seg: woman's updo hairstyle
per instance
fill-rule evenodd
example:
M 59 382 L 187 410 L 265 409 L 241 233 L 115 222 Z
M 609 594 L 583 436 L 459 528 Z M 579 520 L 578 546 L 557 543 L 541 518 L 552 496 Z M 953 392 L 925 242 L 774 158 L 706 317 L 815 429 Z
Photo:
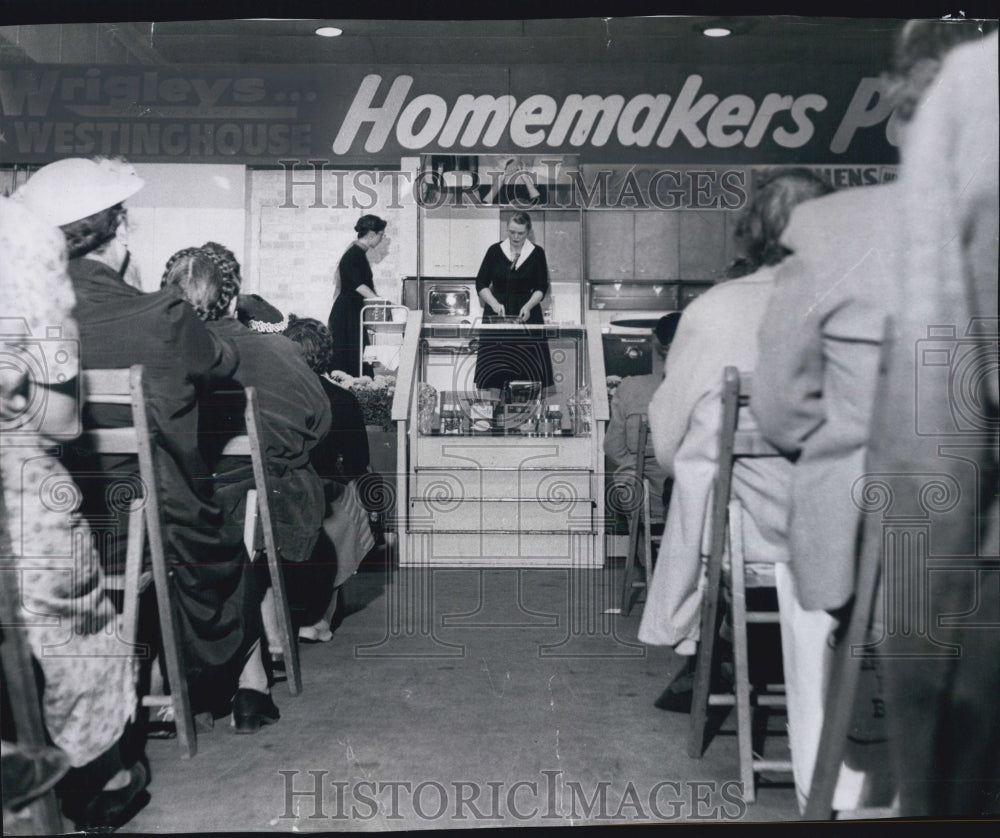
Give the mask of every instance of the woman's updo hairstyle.
M 511 216 L 508 223 L 514 223 L 525 227 L 528 232 L 532 229 L 532 222 L 529 214 L 524 211 L 518 211 Z
M 99 250 L 116 236 L 119 225 L 126 216 L 126 211 L 122 202 L 83 218 L 61 226 L 66 239 L 68 258 L 75 259 Z
M 359 239 L 370 233 L 378 233 L 384 230 L 387 226 L 387 222 L 383 219 L 375 215 L 367 214 L 359 218 L 354 227 L 355 231 L 358 235 Z
M 231 266 L 223 256 L 208 248 L 187 248 L 177 252 L 168 260 L 160 287 L 174 287 L 193 308 L 202 321 L 217 321 L 228 309 L 233 297 L 239 292 L 238 265 L 234 276 Z
M 240 266 L 233 252 L 219 243 L 209 241 L 202 245 L 201 249 L 213 255 L 217 263 L 227 279 L 235 285 L 235 289 L 233 293 L 237 293 L 241 287 L 242 281 Z
M 312 370 L 319 375 L 323 375 L 331 371 L 334 359 L 333 350 L 332 336 L 327 326 L 312 318 L 301 318 L 291 313 L 288 318 L 289 323 L 284 332 L 284 336 L 297 343 L 301 347 L 305 360 Z

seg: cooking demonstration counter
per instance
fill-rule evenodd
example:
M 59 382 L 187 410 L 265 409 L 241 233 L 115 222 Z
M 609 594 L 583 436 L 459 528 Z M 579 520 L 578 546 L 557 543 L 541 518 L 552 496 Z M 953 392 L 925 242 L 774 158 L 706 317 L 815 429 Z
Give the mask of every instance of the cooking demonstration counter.
M 599 320 L 592 316 L 585 325 L 462 324 L 426 325 L 417 316 L 407 326 L 393 410 L 398 442 L 397 506 L 401 564 L 453 566 L 600 566 L 604 559 L 603 434 L 608 414 Z M 538 381 L 508 381 L 502 389 L 482 390 L 474 386 L 476 355 L 483 340 L 533 341 L 543 336 L 552 357 L 554 386 L 543 389 Z

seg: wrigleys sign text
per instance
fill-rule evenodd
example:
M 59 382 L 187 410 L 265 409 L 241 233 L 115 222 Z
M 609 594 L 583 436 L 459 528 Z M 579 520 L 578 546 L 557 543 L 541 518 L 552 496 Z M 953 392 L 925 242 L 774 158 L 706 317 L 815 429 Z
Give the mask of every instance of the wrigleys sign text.
M 0 68 L 0 155 L 8 163 L 43 162 L 66 155 L 122 155 L 136 161 L 220 161 L 275 164 L 279 158 L 312 156 L 349 165 L 396 165 L 402 155 L 530 150 L 577 153 L 581 161 L 674 161 L 678 163 L 895 163 L 895 124 L 879 78 L 861 68 L 765 68 L 747 77 L 728 67 L 683 68 L 671 65 L 644 65 L 640 68 L 478 66 L 475 76 L 454 67 L 351 69 L 324 66 L 196 67 L 148 68 L 64 65 L 34 65 Z

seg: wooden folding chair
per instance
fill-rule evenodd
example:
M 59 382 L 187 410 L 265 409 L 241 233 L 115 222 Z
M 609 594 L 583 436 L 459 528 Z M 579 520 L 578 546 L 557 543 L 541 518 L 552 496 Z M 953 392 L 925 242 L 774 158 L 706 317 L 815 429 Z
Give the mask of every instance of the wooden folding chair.
M 755 688 L 750 684 L 747 624 L 778 624 L 778 611 L 748 610 L 746 600 L 747 579 L 745 566 L 753 562 L 744 555 L 742 535 L 742 506 L 730 498 L 734 463 L 741 458 L 782 456 L 758 432 L 738 429 L 739 411 L 748 407 L 751 393 L 750 376 L 728 366 L 723 375 L 722 422 L 719 433 L 719 461 L 713 491 L 710 525 L 710 552 L 707 565 L 707 580 L 702 607 L 700 640 L 695 671 L 688 748 L 689 757 L 700 758 L 704 751 L 708 706 L 736 706 L 740 774 L 745 802 L 755 800 L 755 773 L 761 771 L 792 771 L 791 759 L 774 760 L 757 757 L 753 751 L 753 707 L 758 706 L 785 707 L 785 694 Z M 715 644 L 724 559 L 728 545 L 731 558 L 734 676 L 733 692 L 711 693 L 710 689 L 715 660 Z
M 286 595 L 283 575 L 279 563 L 269 500 L 272 495 L 261 441 L 259 409 L 255 387 L 246 387 L 245 394 L 244 420 L 247 433 L 228 440 L 222 450 L 221 456 L 249 457 L 252 464 L 255 488 L 248 491 L 244 524 L 244 538 L 250 558 L 255 559 L 256 534 L 258 523 L 262 529 L 264 545 L 272 587 L 280 643 L 285 664 L 289 692 L 298 696 L 302 690 L 301 670 L 288 600 Z
M 143 571 L 144 541 L 148 535 L 152 571 L 165 663 L 170 690 L 169 696 L 147 695 L 142 698 L 142 707 L 172 707 L 182 758 L 192 758 L 197 752 L 196 732 L 189 699 L 186 675 L 169 580 L 171 573 L 167 568 L 162 537 L 162 516 L 152 450 L 152 440 L 144 390 L 142 366 L 137 365 L 126 369 L 83 370 L 85 402 L 93 404 L 119 404 L 132 406 L 133 425 L 129 427 L 94 429 L 86 430 L 81 438 L 82 445 L 97 454 L 124 454 L 137 456 L 144 495 L 131 501 L 129 516 L 124 593 L 123 623 L 126 642 L 134 644 Z M 108 577 L 111 587 L 116 583 L 113 577 Z
M 645 463 L 648 434 L 648 419 L 642 415 L 638 432 L 635 472 L 636 486 L 641 487 L 641 497 L 634 506 L 629 516 L 629 537 L 623 578 L 620 611 L 625 616 L 629 615 L 635 600 L 635 591 L 647 588 L 652 573 L 652 555 L 654 540 L 659 534 L 653 532 L 656 527 L 651 520 L 650 509 L 650 482 L 645 476 Z M 639 555 L 646 575 L 643 580 L 633 580 L 635 558 L 642 538 L 642 549 Z
M 40 699 L 36 686 L 31 654 L 20 628 L 18 586 L 5 579 L 0 585 L 0 629 L 2 633 L 0 644 L 0 663 L 10 705 L 10 712 L 19 747 L 28 755 L 35 755 L 45 750 L 47 746 Z M 49 789 L 24 806 L 31 823 L 32 834 L 45 835 L 61 834 L 65 831 L 58 801 L 54 791 Z M 7 524 L 2 483 L 0 485 L 0 555 L 5 558 L 14 556 Z M 5 808 L 4 822 L 7 827 L 7 812 Z M 8 576 L 14 571 L 6 571 Z
M 865 527 L 860 545 L 855 598 L 847 628 L 835 650 L 825 702 L 823 722 L 804 816 L 805 820 L 829 820 L 834 816 L 833 801 L 852 723 L 852 717 L 863 658 L 858 652 L 867 645 L 881 576 L 883 544 Z M 894 341 L 892 318 L 886 318 L 878 371 L 876 394 L 884 393 L 889 361 Z M 891 807 L 870 807 L 853 811 L 853 817 L 883 818 L 896 816 L 897 812 Z M 872 428 L 877 426 L 877 414 L 884 402 L 876 395 L 870 424 Z

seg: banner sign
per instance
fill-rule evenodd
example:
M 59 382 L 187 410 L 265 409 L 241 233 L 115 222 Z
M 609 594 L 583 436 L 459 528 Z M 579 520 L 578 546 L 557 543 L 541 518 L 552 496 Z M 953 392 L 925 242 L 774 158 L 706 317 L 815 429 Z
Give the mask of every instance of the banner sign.
M 255 165 L 279 165 L 280 160 L 325 161 L 331 166 L 398 166 L 400 157 L 422 154 L 531 153 L 573 153 L 583 162 L 710 164 L 895 164 L 896 124 L 876 69 L 844 64 L 830 67 L 629 65 L 396 66 L 365 67 L 321 65 L 98 66 L 60 65 L 0 66 L 0 163 L 43 163 L 66 156 L 119 155 L 136 162 L 234 162 Z

